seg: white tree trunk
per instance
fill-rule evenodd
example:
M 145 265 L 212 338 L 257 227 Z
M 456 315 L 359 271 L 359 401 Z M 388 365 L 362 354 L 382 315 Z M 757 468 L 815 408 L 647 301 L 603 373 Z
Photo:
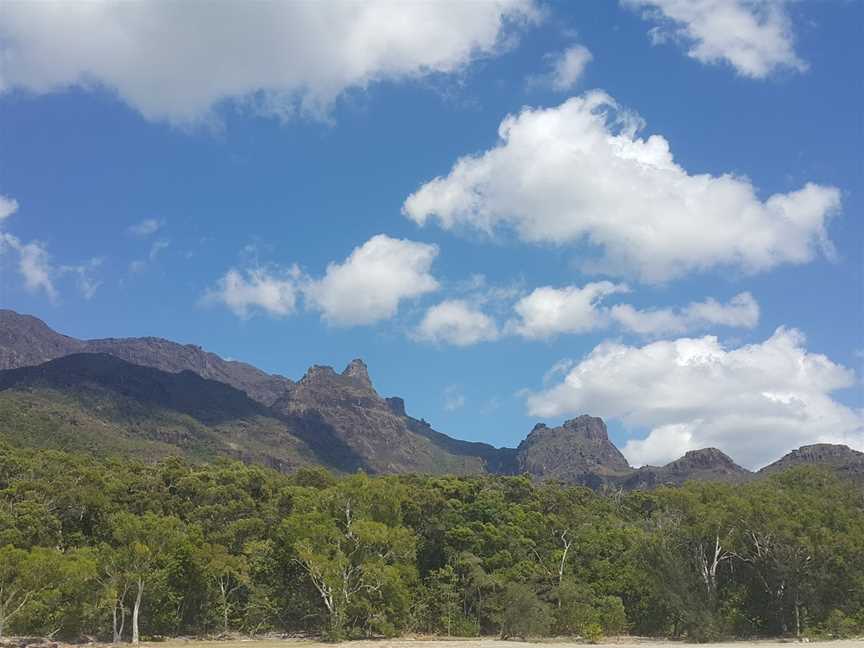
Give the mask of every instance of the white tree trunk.
M 137 592 L 133 610 L 132 625 L 132 643 L 137 646 L 139 643 L 139 614 L 142 598 L 144 586 L 144 582 L 143 579 L 139 579 L 137 583 Z
M 113 644 L 118 644 L 120 640 L 120 636 L 118 632 L 117 606 L 116 600 L 112 609 L 112 622 L 113 640 Z

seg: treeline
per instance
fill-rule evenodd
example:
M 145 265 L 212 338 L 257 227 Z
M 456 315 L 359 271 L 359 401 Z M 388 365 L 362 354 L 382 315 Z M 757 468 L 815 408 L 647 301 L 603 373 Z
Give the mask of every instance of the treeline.
M 412 633 L 464 636 L 495 634 L 505 636 L 579 635 L 591 639 L 625 633 L 684 636 L 695 640 L 804 633 L 851 635 L 864 628 L 864 500 L 861 491 L 821 470 L 799 469 L 743 486 L 692 483 L 681 488 L 601 495 L 580 487 L 533 483 L 525 477 L 334 477 L 321 470 L 304 470 L 290 477 L 236 462 L 203 466 L 172 459 L 154 465 L 89 458 L 61 452 L 22 450 L 0 445 L 0 633 L 127 640 L 159 636 L 224 633 L 307 632 L 333 639 Z

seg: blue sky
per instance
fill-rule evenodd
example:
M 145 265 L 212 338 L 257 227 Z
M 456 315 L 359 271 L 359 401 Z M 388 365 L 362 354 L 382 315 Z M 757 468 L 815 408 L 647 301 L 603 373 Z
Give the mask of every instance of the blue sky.
M 379 393 L 404 396 L 409 413 L 456 437 L 515 446 L 539 419 L 554 424 L 581 412 L 602 415 L 632 463 L 662 463 L 698 446 L 714 445 L 755 467 L 802 443 L 831 440 L 862 448 L 862 266 L 862 6 L 859 2 L 775 3 L 646 1 L 561 3 L 504 0 L 494 3 L 266 4 L 225 12 L 230 5 L 63 5 L 7 4 L 0 26 L 0 306 L 39 316 L 59 331 L 82 338 L 154 335 L 188 343 L 297 379 L 312 363 L 343 367 L 353 357 L 365 358 Z

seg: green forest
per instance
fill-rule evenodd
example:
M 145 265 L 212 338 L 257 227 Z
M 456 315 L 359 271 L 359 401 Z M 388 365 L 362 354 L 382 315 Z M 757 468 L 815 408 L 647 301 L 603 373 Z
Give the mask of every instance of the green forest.
M 151 464 L 0 445 L 0 635 L 32 635 L 124 641 L 183 635 L 305 633 L 331 640 L 416 633 L 449 636 L 494 635 L 504 637 L 578 636 L 590 641 L 622 634 L 685 637 L 692 640 L 781 635 L 849 636 L 864 630 L 864 498 L 860 489 L 820 469 L 799 468 L 743 485 L 691 483 L 679 488 L 597 494 L 586 488 L 533 482 L 525 477 L 336 476 L 308 468 L 291 475 L 229 461 L 201 466 L 173 458 Z

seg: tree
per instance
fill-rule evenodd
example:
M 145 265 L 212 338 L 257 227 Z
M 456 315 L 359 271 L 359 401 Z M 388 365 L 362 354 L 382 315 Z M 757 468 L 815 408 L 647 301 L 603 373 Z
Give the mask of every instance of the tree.
M 140 642 L 139 620 L 146 584 L 155 578 L 156 572 L 164 568 L 166 559 L 183 538 L 184 531 L 182 523 L 179 519 L 170 517 L 161 517 L 151 513 L 140 516 L 122 513 L 113 518 L 113 537 L 118 554 L 118 562 L 126 579 L 133 585 L 135 594 L 132 613 L 132 643 L 136 645 Z
M 217 587 L 222 621 L 222 631 L 227 634 L 229 630 L 229 618 L 233 609 L 233 603 L 232 598 L 236 592 L 249 583 L 249 574 L 248 565 L 244 556 L 231 555 L 222 545 L 208 545 L 205 549 L 205 570 L 207 578 Z
M 1 640 L 8 625 L 22 610 L 27 603 L 41 588 L 43 584 L 32 578 L 30 555 L 27 551 L 10 546 L 0 547 L 0 638 Z
M 328 618 L 326 635 L 336 641 L 344 636 L 350 618 L 351 626 L 369 634 L 375 631 L 390 633 L 406 619 L 408 604 L 404 591 L 408 581 L 416 578 L 414 533 L 400 525 L 399 496 L 395 489 L 381 488 L 364 476 L 359 476 L 323 493 L 323 497 L 309 510 L 296 511 L 283 523 L 283 537 L 294 550 L 296 563 L 300 565 L 318 593 Z M 394 604 L 400 609 L 387 609 Z
M 547 604 L 540 600 L 534 591 L 528 585 L 517 583 L 508 583 L 500 595 L 500 635 L 503 640 L 513 636 L 526 638 L 547 635 L 552 623 L 552 615 Z

